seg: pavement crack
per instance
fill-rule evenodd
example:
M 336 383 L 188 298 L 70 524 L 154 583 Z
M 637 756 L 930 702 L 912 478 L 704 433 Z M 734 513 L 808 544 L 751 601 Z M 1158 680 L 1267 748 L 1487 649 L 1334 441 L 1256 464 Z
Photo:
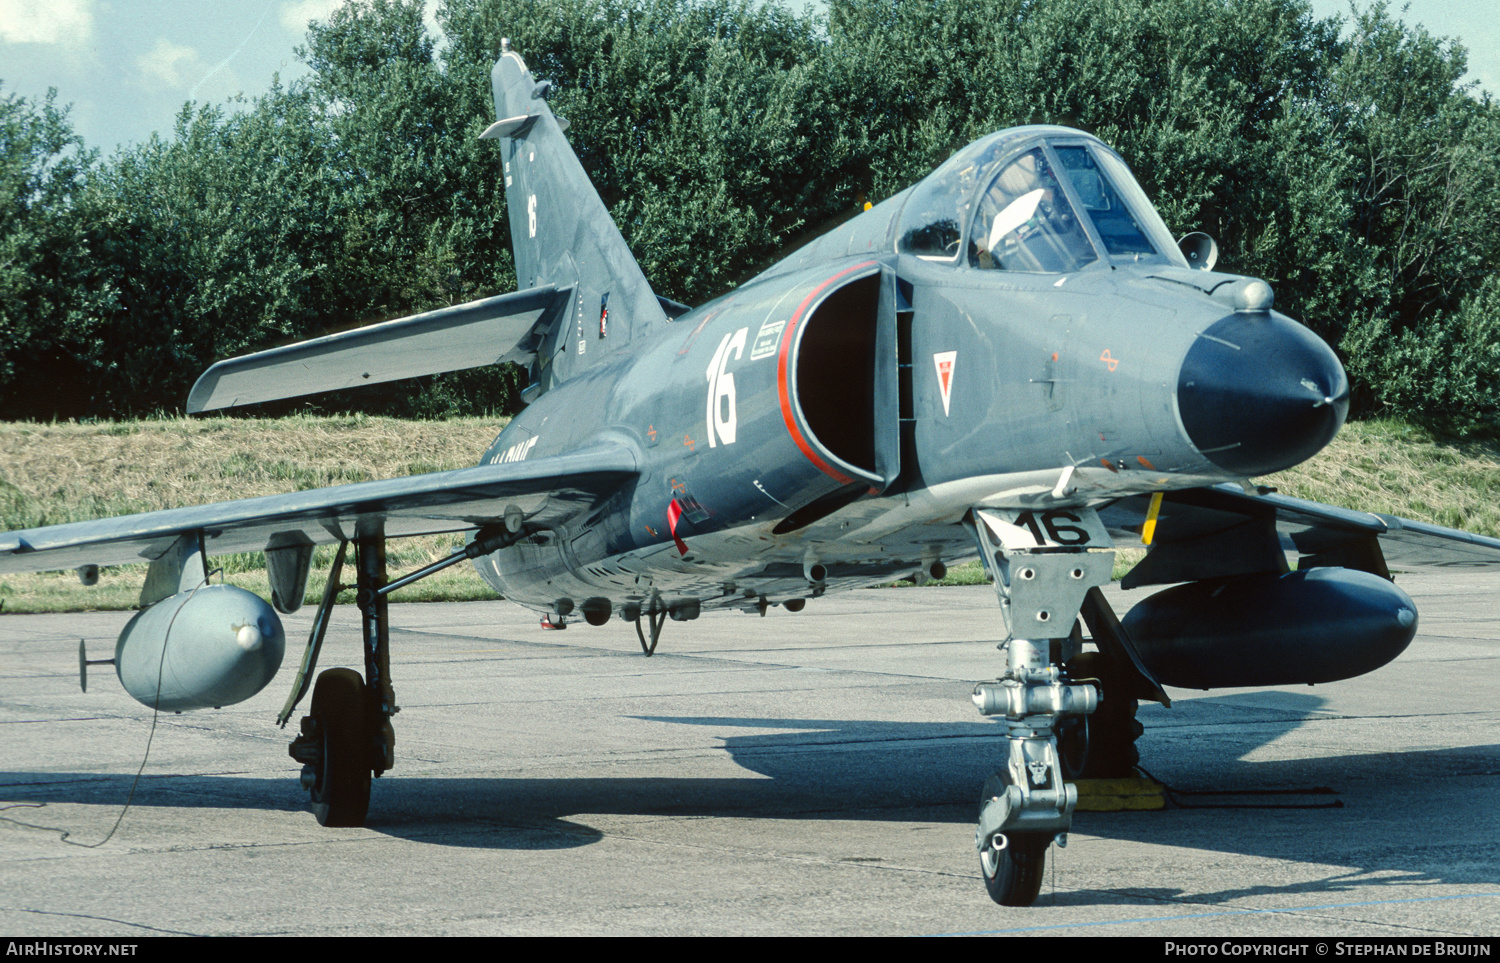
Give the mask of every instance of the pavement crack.
M 0 913 L 5 911 L 46 916 L 56 916 L 101 921 L 169 935 L 198 936 L 206 936 L 210 934 L 170 929 L 114 918 L 83 913 L 44 910 L 27 907 L 0 906 Z

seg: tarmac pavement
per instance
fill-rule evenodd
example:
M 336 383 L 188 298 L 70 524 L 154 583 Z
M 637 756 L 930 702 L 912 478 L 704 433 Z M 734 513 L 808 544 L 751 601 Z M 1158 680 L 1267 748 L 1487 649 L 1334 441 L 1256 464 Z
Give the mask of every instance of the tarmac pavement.
M 979 788 L 1000 757 L 1002 728 L 975 713 L 968 691 L 1003 668 L 998 607 L 989 587 L 870 590 L 815 600 L 801 613 L 708 615 L 693 623 L 668 622 L 656 656 L 643 659 L 629 623 L 543 632 L 533 615 L 507 602 L 393 605 L 392 670 L 398 699 L 396 768 L 375 783 L 367 827 L 325 830 L 313 820 L 285 745 L 297 726 L 274 727 L 311 621 L 310 608 L 287 618 L 287 661 L 266 691 L 233 708 L 152 718 L 102 665 L 78 691 L 76 641 L 104 659 L 130 613 L 0 617 L 0 934 L 17 936 L 675 934 L 962 934 L 1459 938 L 1500 934 L 1500 577 L 1451 572 L 1400 576 L 1422 613 L 1417 639 L 1396 662 L 1364 678 L 1315 687 L 1171 693 L 1175 706 L 1141 705 L 1143 765 L 1174 789 L 1225 793 L 1182 796 L 1165 812 L 1079 813 L 1066 849 L 1053 848 L 1037 906 L 1002 909 L 985 896 L 972 841 Z M 337 609 L 320 668 L 361 665 L 356 611 Z M 1110 589 L 1118 611 L 1145 594 Z M 1260 789 L 1334 790 L 1262 796 Z

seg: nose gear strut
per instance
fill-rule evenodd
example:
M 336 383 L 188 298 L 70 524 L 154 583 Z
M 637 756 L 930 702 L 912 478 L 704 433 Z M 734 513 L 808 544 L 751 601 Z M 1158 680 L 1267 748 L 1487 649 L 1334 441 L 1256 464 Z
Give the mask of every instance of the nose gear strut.
M 981 797 L 975 840 L 987 889 L 997 903 L 1015 906 L 1031 905 L 1040 891 L 1046 850 L 1055 839 L 1063 846 L 1078 799 L 1076 786 L 1066 782 L 1058 753 L 1056 729 L 1067 717 L 1085 717 L 1098 707 L 1098 691 L 1091 685 L 1071 685 L 1062 664 L 1077 644 L 1073 629 L 1088 590 L 1111 580 L 1114 556 L 1112 542 L 1093 509 L 1007 512 L 976 508 L 970 515 L 983 562 L 993 577 L 1007 631 L 1005 672 L 997 681 L 975 685 L 973 701 L 982 714 L 1003 716 L 1006 722 L 1006 760 L 986 782 Z

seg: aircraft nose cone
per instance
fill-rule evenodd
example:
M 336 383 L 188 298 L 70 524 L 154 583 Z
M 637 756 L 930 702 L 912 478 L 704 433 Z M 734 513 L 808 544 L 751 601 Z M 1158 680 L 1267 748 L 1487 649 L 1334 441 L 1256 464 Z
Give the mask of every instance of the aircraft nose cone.
M 1286 469 L 1307 459 L 1329 443 L 1345 420 L 1350 399 L 1347 377 L 1334 352 L 1310 330 L 1287 318 L 1264 311 L 1226 316 L 1198 335 L 1181 368 L 1178 387 L 1179 412 L 1189 438 L 1202 455 L 1219 467 L 1248 477 Z

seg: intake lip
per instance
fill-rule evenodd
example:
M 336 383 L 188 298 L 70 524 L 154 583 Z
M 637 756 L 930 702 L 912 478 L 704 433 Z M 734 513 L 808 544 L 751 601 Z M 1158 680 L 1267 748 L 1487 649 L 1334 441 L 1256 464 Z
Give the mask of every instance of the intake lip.
M 1239 313 L 1222 318 L 1200 333 L 1183 362 L 1178 382 L 1178 404 L 1184 430 L 1197 450 L 1215 465 L 1239 475 L 1254 476 L 1282 470 L 1306 460 L 1330 442 L 1344 422 L 1349 404 L 1349 385 L 1344 369 L 1331 349 L 1307 328 L 1279 314 Z

